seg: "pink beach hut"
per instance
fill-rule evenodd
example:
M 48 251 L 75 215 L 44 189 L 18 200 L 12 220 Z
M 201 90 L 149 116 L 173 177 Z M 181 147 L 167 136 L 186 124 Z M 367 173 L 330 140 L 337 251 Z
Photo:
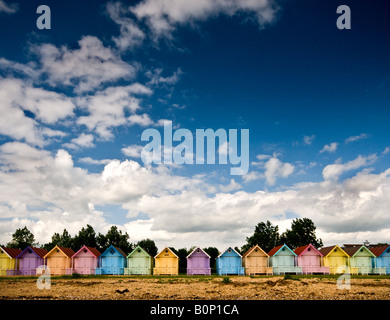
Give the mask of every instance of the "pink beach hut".
M 302 274 L 312 274 L 316 273 L 329 274 L 330 271 L 329 268 L 322 265 L 322 260 L 323 254 L 316 249 L 312 244 L 307 244 L 309 245 L 302 246 L 295 249 L 294 252 L 297 256 L 297 265 L 302 267 Z
M 67 274 L 71 274 L 75 273 L 80 274 L 95 274 L 95 270 L 98 266 L 99 256 L 102 254 L 95 248 L 83 245 L 72 257 L 72 267 L 67 270 Z

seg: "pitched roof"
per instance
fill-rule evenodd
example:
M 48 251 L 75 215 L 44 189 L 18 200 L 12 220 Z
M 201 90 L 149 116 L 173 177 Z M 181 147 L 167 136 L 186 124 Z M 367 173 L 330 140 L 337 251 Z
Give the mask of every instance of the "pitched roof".
M 219 258 L 221 256 L 229 249 L 233 250 L 239 257 L 242 257 L 240 253 L 237 252 L 234 248 L 230 247 L 227 248 L 220 253 L 217 258 Z
M 294 253 L 298 256 L 299 256 L 305 252 L 309 247 L 314 249 L 316 252 L 322 256 L 322 253 L 311 244 L 307 244 L 309 245 L 306 245 L 299 247 L 294 250 Z
M 151 257 L 151 255 L 144 249 L 140 246 L 139 245 L 129 253 L 127 257 L 128 258 L 138 249 L 140 249 L 146 254 Z
M 164 251 L 167 249 L 171 252 L 179 259 L 179 258 L 173 250 L 169 247 L 166 247 L 158 253 L 155 257 L 156 258 Z
M 382 246 L 369 246 L 368 249 L 377 257 L 381 256 L 387 249 L 388 247 L 389 249 L 390 245 L 384 245 Z
M 103 255 L 104 254 L 112 247 L 113 248 L 125 258 L 128 256 L 120 249 L 120 248 L 113 245 L 111 245 L 104 251 Z
M 75 254 L 73 250 L 70 248 L 62 247 L 57 245 L 47 253 L 44 257 L 46 257 L 50 255 L 52 251 L 53 252 L 56 248 L 58 249 L 64 254 L 68 257 L 70 258 L 71 257 Z
M 1 248 L 9 257 L 14 259 L 17 256 L 22 252 L 22 251 L 23 250 L 10 248 L 2 247 Z
M 371 254 L 369 255 L 374 255 L 366 246 L 362 245 L 346 245 L 348 246 L 341 248 L 351 257 L 352 257 L 359 251 L 363 248 L 364 248 Z
M 49 252 L 45 249 L 44 248 L 30 247 L 36 254 L 42 258 Z
M 277 246 L 272 249 L 271 250 L 268 254 L 270 257 L 274 255 L 278 250 L 280 250 L 283 245 L 278 245 L 280 246 Z
M 96 248 L 83 245 L 73 256 L 73 257 L 77 255 L 81 250 L 85 248 L 96 257 L 99 257 L 101 254 Z
M 190 257 L 195 251 L 199 249 L 200 250 L 206 255 L 210 258 L 212 258 L 206 253 L 208 252 L 206 252 L 202 249 L 199 247 L 195 247 L 190 254 L 188 254 L 186 258 Z
M 333 245 L 333 246 L 324 247 L 319 250 L 320 253 L 325 257 L 333 251 L 336 247 L 342 251 L 345 255 L 349 256 L 342 248 L 337 245 Z
M 261 248 L 259 245 L 254 245 L 256 246 L 253 246 L 245 252 L 243 256 L 242 256 L 243 258 L 250 254 L 256 247 L 260 249 L 264 254 L 268 256 L 268 254 L 262 249 Z

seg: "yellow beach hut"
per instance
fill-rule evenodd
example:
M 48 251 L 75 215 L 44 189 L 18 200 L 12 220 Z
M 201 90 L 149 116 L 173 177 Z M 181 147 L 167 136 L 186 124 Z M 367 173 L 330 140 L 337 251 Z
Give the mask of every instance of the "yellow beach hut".
M 318 251 L 323 255 L 323 266 L 328 267 L 330 274 L 338 274 L 345 273 L 349 270 L 349 273 L 355 273 L 355 269 L 350 270 L 349 265 L 349 256 L 342 248 L 337 245 L 332 246 L 324 247 Z
M 18 263 L 16 259 L 15 259 L 17 255 L 19 255 L 22 251 L 19 249 L 8 248 L 4 247 L 0 247 L 0 276 L 6 276 L 7 274 L 7 270 L 17 270 L 18 268 Z
M 72 257 L 75 253 L 71 248 L 61 247 L 56 245 L 53 249 L 48 252 L 44 257 L 45 261 L 45 265 L 50 268 L 50 274 L 55 275 L 66 275 L 66 269 L 70 269 L 72 266 Z
M 155 266 L 153 269 L 153 274 L 156 275 L 178 275 L 179 271 L 179 258 L 169 247 L 165 247 L 162 251 L 155 256 Z

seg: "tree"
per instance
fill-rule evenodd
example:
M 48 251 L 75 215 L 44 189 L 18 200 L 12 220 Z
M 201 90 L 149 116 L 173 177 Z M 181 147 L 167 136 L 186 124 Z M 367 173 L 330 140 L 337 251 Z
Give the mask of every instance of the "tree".
M 50 243 L 44 245 L 43 247 L 47 250 L 49 251 L 57 245 L 63 247 L 70 248 L 73 250 L 75 249 L 73 240 L 74 240 L 67 230 L 65 229 L 64 229 L 62 234 L 56 233 L 53 234 L 52 238 Z
M 123 235 L 122 231 L 117 228 L 117 226 L 112 226 L 108 231 L 106 235 L 104 237 L 103 235 L 99 233 L 97 238 L 97 242 L 99 249 L 103 252 L 111 245 L 112 245 L 121 249 L 127 254 L 131 252 L 132 250 L 132 245 L 129 241 L 130 238 L 126 231 Z
M 13 235 L 12 236 L 12 240 L 6 246 L 10 248 L 19 249 L 23 250 L 28 246 L 34 246 L 38 244 L 35 242 L 35 238 L 32 232 L 31 233 L 25 225 L 25 227 L 21 229 L 17 229 Z
M 73 244 L 74 248 L 75 251 L 79 250 L 83 245 L 89 246 L 95 248 L 97 248 L 97 242 L 96 233 L 91 225 L 87 224 L 86 228 L 83 227 L 79 232 L 74 238 Z
M 215 247 L 208 247 L 203 249 L 210 257 L 210 267 L 215 270 L 216 266 L 216 258 L 217 258 L 219 254 L 219 250 Z
M 311 244 L 315 247 L 318 248 L 323 246 L 322 240 L 317 238 L 315 233 L 316 227 L 311 219 L 307 218 L 298 219 L 294 219 L 291 225 L 291 230 L 287 229 L 281 236 L 281 243 L 284 243 L 292 249 L 299 247 L 304 245 Z
M 258 245 L 266 252 L 268 253 L 271 249 L 280 244 L 280 239 L 279 230 L 278 226 L 273 226 L 268 219 L 266 223 L 262 222 L 258 223 L 255 228 L 254 233 L 251 237 L 246 237 L 247 244 L 244 245 L 241 250 L 244 253 L 253 246 Z
M 189 253 L 187 249 L 185 248 L 181 248 L 177 250 L 176 254 L 179 258 L 179 273 L 186 273 L 187 271 L 187 260 L 186 258 Z
M 148 238 L 149 239 L 144 239 L 140 241 L 138 241 L 137 246 L 139 246 L 145 250 L 147 252 L 153 257 L 154 257 L 157 255 L 158 251 L 158 249 L 154 241 Z

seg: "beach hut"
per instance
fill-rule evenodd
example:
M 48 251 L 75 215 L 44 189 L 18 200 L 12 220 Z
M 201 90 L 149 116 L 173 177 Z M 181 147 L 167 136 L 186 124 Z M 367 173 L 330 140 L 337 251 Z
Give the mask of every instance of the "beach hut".
M 329 267 L 322 266 L 322 259 L 323 255 L 311 244 L 307 244 L 309 245 L 302 246 L 295 249 L 294 252 L 297 256 L 297 265 L 302 267 L 302 274 L 312 274 L 316 273 L 329 274 L 330 272 Z
M 390 275 L 390 245 L 371 245 L 370 247 L 369 245 L 369 250 L 374 254 L 376 258 L 373 259 L 372 264 L 373 269 L 373 273 L 380 274 L 385 274 Z
M 21 250 L 19 249 L 8 248 L 4 247 L 0 247 L 0 276 L 6 276 L 7 274 L 7 270 L 18 270 L 19 265 L 18 264 L 18 260 L 17 262 L 16 258 L 21 252 Z
M 323 256 L 323 265 L 330 268 L 330 274 L 345 273 L 349 270 L 349 273 L 357 271 L 355 269 L 350 271 L 349 264 L 349 255 L 341 248 L 337 245 L 332 245 L 334 246 L 322 247 L 319 251 Z
M 302 273 L 302 267 L 298 266 L 296 259 L 297 255 L 285 244 L 273 248 L 268 254 L 270 258 L 270 264 L 273 268 L 273 274 L 275 275 L 291 273 L 296 273 L 294 274 Z
M 99 257 L 102 254 L 95 248 L 83 245 L 72 257 L 72 261 L 71 268 L 67 269 L 67 274 L 73 274 L 73 273 L 90 275 L 88 274 L 95 274 L 95 269 L 98 267 Z
M 137 274 L 146 275 L 150 275 L 152 274 L 153 264 L 153 257 L 148 254 L 142 247 L 138 246 L 127 256 L 127 266 L 124 270 L 124 274 L 126 275 Z
M 65 275 L 68 268 L 71 268 L 71 259 L 74 254 L 73 250 L 69 248 L 63 247 L 56 245 L 53 249 L 48 252 L 44 257 L 45 261 L 45 265 L 50 268 L 50 274 L 55 275 Z
M 273 274 L 272 267 L 269 266 L 269 255 L 257 245 L 255 245 L 248 250 L 242 257 L 242 264 L 244 268 L 246 275 L 265 274 Z
M 349 255 L 349 264 L 352 271 L 351 273 L 366 274 L 373 274 L 372 265 L 372 260 L 376 257 L 366 246 L 359 244 L 347 245 L 345 244 L 342 249 Z
M 169 247 L 165 247 L 162 251 L 155 256 L 155 266 L 153 269 L 153 274 L 156 275 L 178 275 L 179 271 L 179 258 Z
M 120 248 L 110 245 L 110 247 L 105 250 L 99 257 L 99 266 L 95 270 L 96 275 L 108 274 L 115 275 L 124 275 L 124 269 L 127 264 L 126 255 Z
M 187 275 L 211 275 L 210 260 L 210 256 L 199 247 L 197 247 L 186 257 L 187 261 Z
M 9 274 L 16 275 L 36 275 L 36 269 L 40 266 L 44 266 L 44 257 L 48 252 L 46 249 L 33 247 L 32 246 L 28 246 L 20 253 L 16 257 L 19 264 L 19 269 L 13 270 L 9 270 Z
M 218 275 L 227 275 L 229 274 L 244 275 L 244 269 L 242 266 L 242 256 L 235 250 L 231 247 L 229 247 L 223 251 L 216 259 L 216 270 Z

